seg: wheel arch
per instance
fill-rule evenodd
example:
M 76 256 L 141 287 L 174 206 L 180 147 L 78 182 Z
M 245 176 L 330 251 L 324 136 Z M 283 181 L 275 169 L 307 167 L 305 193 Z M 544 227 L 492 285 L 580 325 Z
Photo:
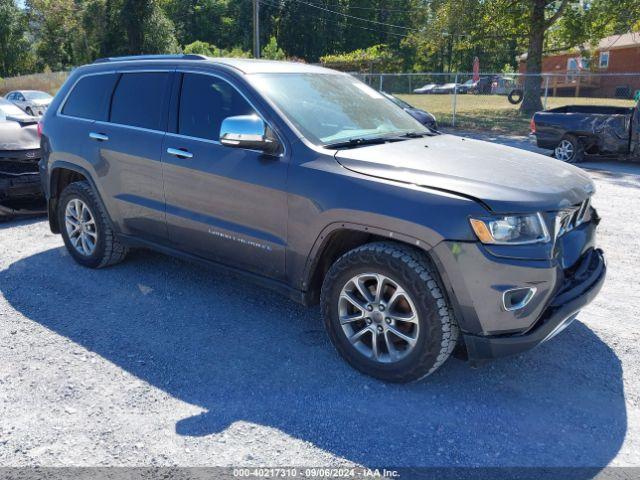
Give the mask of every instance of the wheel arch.
M 50 169 L 50 176 L 48 184 L 47 206 L 50 228 L 53 233 L 60 233 L 56 212 L 60 195 L 69 184 L 80 181 L 86 181 L 93 189 L 102 207 L 107 211 L 99 191 L 95 182 L 89 172 L 84 168 L 72 163 L 63 161 L 53 163 Z M 108 213 L 107 215 L 108 222 L 112 223 Z
M 339 222 L 327 226 L 319 235 L 307 259 L 302 280 L 302 288 L 305 292 L 305 304 L 312 305 L 319 303 L 321 285 L 326 274 L 333 263 L 346 252 L 363 245 L 377 241 L 389 241 L 410 246 L 427 253 L 432 246 L 427 243 L 404 234 L 381 228 L 350 223 Z

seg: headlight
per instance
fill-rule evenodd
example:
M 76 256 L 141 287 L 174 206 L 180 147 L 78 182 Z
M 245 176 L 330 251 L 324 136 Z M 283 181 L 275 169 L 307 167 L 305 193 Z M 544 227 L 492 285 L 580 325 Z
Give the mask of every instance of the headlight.
M 486 244 L 519 245 L 550 241 L 550 236 L 547 227 L 541 214 L 518 215 L 512 215 L 484 218 L 471 218 L 470 223 L 475 233 L 481 241 Z

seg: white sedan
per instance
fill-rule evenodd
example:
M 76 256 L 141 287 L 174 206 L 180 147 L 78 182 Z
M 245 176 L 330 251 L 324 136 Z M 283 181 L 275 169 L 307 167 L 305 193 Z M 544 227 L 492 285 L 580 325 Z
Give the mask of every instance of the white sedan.
M 53 98 L 51 95 L 45 92 L 33 90 L 16 90 L 5 95 L 5 98 L 17 106 L 31 116 L 39 116 L 43 115 Z

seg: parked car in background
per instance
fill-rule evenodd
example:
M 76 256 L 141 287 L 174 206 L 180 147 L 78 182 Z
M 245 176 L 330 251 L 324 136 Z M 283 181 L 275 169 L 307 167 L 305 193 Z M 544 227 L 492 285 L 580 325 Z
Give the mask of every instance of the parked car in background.
M 416 108 L 408 103 L 390 94 L 385 92 L 381 92 L 383 95 L 412 116 L 414 118 L 427 127 L 433 130 L 437 130 L 437 123 L 436 119 L 434 115 L 426 111 Z
M 37 130 L 37 119 L 26 114 L 12 103 L 0 97 L 0 214 L 11 214 L 26 208 L 31 208 L 34 201 L 42 199 L 42 192 L 39 175 L 38 162 L 41 158 L 40 141 Z
M 634 108 L 580 105 L 565 106 L 535 113 L 531 121 L 531 139 L 539 148 L 553 149 L 556 158 L 569 163 L 581 162 L 586 154 L 597 155 L 611 155 L 624 159 L 640 161 L 640 101 Z
M 451 83 L 446 83 L 448 84 L 438 85 L 433 89 L 432 93 L 437 94 L 453 94 L 455 91 L 459 94 L 466 94 L 468 90 L 465 86 L 461 84 Z
M 511 77 L 503 76 L 493 77 L 491 80 L 490 93 L 498 95 L 507 95 L 513 91 L 518 85 L 515 79 Z
M 325 327 L 337 351 L 356 369 L 385 381 L 408 382 L 428 376 L 442 366 L 456 348 L 473 362 L 519 353 L 546 341 L 564 329 L 601 289 L 607 272 L 603 254 L 596 246 L 597 211 L 590 205 L 595 186 L 586 171 L 531 152 L 431 131 L 370 87 L 347 74 L 301 63 L 211 58 L 193 55 L 110 58 L 73 70 L 43 119 L 41 177 L 46 194 L 51 231 L 61 234 L 71 258 L 84 267 L 101 268 L 123 261 L 130 247 L 146 247 L 244 273 L 306 305 L 319 304 Z M 284 348 L 298 336 L 284 329 L 277 340 Z M 246 286 L 247 302 L 260 295 Z
M 487 94 L 491 92 L 491 84 L 494 78 L 490 76 L 483 76 L 479 80 L 475 81 L 471 79 L 463 83 L 463 86 L 467 89 L 467 93 L 478 94 Z
M 5 95 L 6 99 L 14 104 L 31 116 L 39 116 L 43 115 L 53 98 L 50 94 L 42 91 L 30 90 L 20 90 L 16 91 L 12 91 Z
M 433 89 L 437 86 L 435 83 L 431 83 L 415 89 L 414 88 L 413 93 L 418 94 L 428 94 L 433 92 Z

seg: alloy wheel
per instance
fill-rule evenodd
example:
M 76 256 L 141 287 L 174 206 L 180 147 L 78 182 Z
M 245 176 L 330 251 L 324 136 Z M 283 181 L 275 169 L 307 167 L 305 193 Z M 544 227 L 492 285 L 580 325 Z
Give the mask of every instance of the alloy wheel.
M 575 154 L 575 149 L 573 144 L 569 140 L 563 139 L 555 149 L 555 157 L 559 160 L 567 162 L 572 160 Z
M 338 316 L 343 331 L 350 343 L 361 353 L 375 362 L 384 363 L 394 363 L 406 357 L 416 346 L 419 333 L 419 325 L 416 307 L 409 295 L 395 280 L 378 273 L 364 273 L 351 278 L 342 288 L 338 302 Z
M 65 210 L 65 226 L 70 242 L 77 252 L 84 256 L 91 256 L 95 250 L 98 239 L 95 220 L 93 214 L 87 205 L 83 201 L 78 198 L 73 198 L 68 203 Z

